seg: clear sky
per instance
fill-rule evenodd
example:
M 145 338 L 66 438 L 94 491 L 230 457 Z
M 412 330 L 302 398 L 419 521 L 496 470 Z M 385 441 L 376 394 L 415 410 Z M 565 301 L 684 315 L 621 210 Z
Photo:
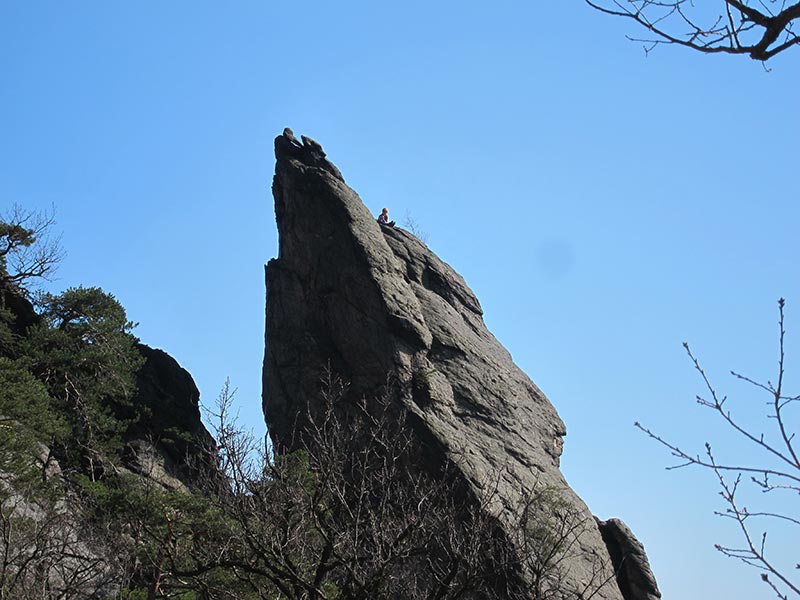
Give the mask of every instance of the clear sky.
M 711 473 L 664 470 L 671 457 L 632 426 L 637 419 L 692 452 L 711 439 L 720 452 L 737 450 L 693 400 L 704 389 L 680 345 L 688 340 L 723 393 L 752 418 L 764 412 L 763 398 L 727 375 L 731 368 L 761 380 L 774 379 L 777 356 L 777 298 L 787 297 L 788 392 L 798 394 L 800 366 L 800 279 L 798 275 L 800 48 L 771 61 L 771 73 L 746 57 L 704 56 L 680 48 L 659 48 L 649 56 L 623 36 L 638 33 L 631 25 L 594 12 L 579 0 L 554 2 L 292 2 L 172 0 L 168 2 L 2 0 L 0 4 L 0 210 L 14 203 L 43 210 L 54 205 L 68 255 L 51 290 L 82 284 L 101 286 L 122 301 L 143 342 L 166 350 L 194 375 L 205 403 L 212 404 L 228 376 L 237 390 L 241 418 L 262 434 L 260 391 L 264 312 L 263 266 L 278 248 L 270 188 L 274 164 L 272 140 L 286 126 L 318 140 L 374 214 L 385 204 L 400 225 L 409 214 L 429 236 L 429 246 L 463 275 L 482 302 L 487 325 L 552 401 L 568 426 L 562 470 L 598 517 L 622 517 L 644 543 L 665 599 L 695 600 L 769 598 L 756 573 L 718 555 L 713 543 L 736 544 L 733 526 L 712 514 L 722 508 Z M 778 556 L 796 563 L 797 532 L 773 531 L 768 542 Z

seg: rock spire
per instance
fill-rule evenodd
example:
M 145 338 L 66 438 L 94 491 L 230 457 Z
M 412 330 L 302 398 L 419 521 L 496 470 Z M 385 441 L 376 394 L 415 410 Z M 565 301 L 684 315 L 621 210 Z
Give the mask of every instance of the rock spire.
M 263 408 L 271 436 L 277 447 L 291 446 L 297 416 L 305 400 L 318 394 L 320 375 L 326 364 L 350 381 L 353 391 L 368 396 L 385 386 L 387 373 L 393 373 L 410 390 L 400 400 L 414 417 L 415 428 L 432 461 L 454 464 L 465 486 L 478 496 L 489 481 L 496 489 L 496 500 L 489 508 L 502 527 L 511 528 L 511 513 L 523 497 L 543 486 L 555 490 L 586 526 L 581 531 L 578 547 L 569 556 L 565 571 L 570 589 L 578 590 L 592 581 L 603 582 L 594 598 L 608 600 L 653 600 L 659 594 L 641 595 L 641 585 L 621 590 L 614 576 L 626 559 L 615 555 L 614 562 L 589 509 L 567 484 L 558 468 L 566 428 L 544 393 L 515 365 L 510 355 L 486 328 L 480 303 L 459 274 L 410 233 L 399 228 L 381 227 L 318 144 L 304 135 L 299 145 L 290 130 L 275 139 L 276 169 L 273 186 L 280 253 L 266 267 L 267 302 Z M 655 580 L 626 571 L 625 581 Z M 642 552 L 638 557 L 638 571 L 650 570 Z M 615 544 L 616 551 L 635 544 Z M 514 531 L 504 532 L 513 544 Z

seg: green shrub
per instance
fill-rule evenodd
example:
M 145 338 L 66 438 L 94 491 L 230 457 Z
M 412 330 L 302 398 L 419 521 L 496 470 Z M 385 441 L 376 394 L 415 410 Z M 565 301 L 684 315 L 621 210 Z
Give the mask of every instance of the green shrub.
M 62 445 L 60 457 L 72 466 L 79 466 L 96 470 L 102 462 L 114 461 L 121 446 L 120 437 L 135 414 L 130 402 L 136 390 L 135 374 L 145 361 L 135 347 L 137 339 L 130 333 L 135 324 L 127 320 L 124 309 L 114 297 L 97 288 L 70 288 L 60 295 L 44 294 L 39 297 L 38 304 L 42 322 L 32 328 L 21 344 L 22 352 L 21 362 L 44 384 L 58 411 L 63 415 L 70 427 L 70 443 Z

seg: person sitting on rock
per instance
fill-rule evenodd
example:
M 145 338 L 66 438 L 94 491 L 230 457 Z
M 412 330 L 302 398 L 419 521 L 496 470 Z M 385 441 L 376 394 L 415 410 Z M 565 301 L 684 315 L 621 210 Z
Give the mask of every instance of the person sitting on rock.
M 380 225 L 384 226 L 393 227 L 395 226 L 395 221 L 389 221 L 388 208 L 384 207 L 382 210 L 381 214 L 377 217 L 377 221 Z

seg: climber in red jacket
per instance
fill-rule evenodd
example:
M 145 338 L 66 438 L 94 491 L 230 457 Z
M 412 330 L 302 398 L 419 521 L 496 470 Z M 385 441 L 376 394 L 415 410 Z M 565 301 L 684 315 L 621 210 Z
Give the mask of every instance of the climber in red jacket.
M 381 214 L 377 217 L 377 221 L 380 225 L 384 226 L 393 227 L 395 226 L 395 221 L 389 221 L 388 208 L 383 207 Z

